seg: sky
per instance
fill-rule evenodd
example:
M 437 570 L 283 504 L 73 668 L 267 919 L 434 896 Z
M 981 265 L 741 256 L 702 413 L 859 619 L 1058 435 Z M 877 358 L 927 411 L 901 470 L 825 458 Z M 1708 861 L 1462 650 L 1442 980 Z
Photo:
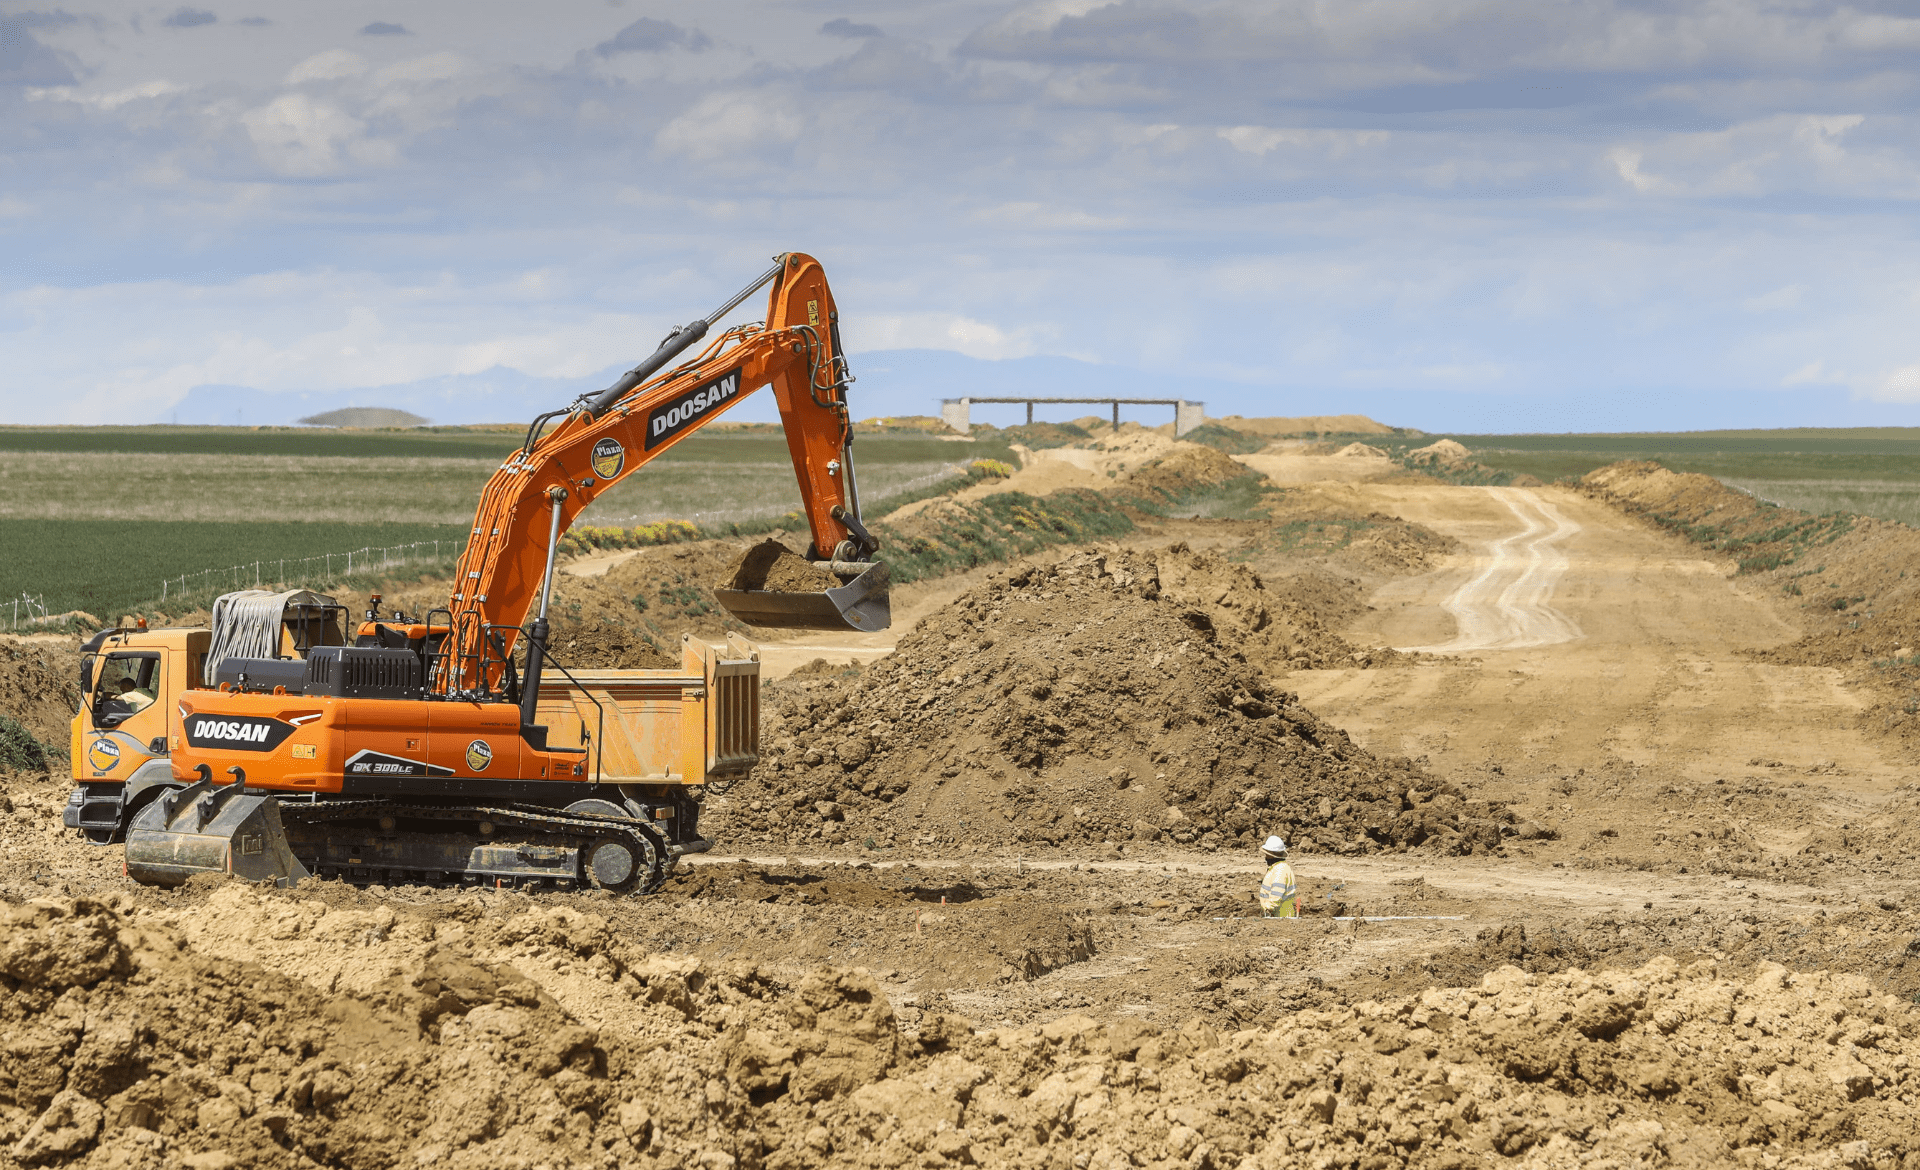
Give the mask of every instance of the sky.
M 463 385 L 494 387 L 488 412 L 530 417 L 645 356 L 671 326 L 706 312 L 789 249 L 820 257 L 841 307 L 860 414 L 936 413 L 941 395 L 1175 391 L 1223 416 L 1360 412 L 1426 430 L 1565 430 L 1920 422 L 1920 11 L 1912 3 L 1740 0 L 1052 0 L 1005 2 L 498 0 L 201 0 L 205 4 L 0 4 L 0 422 L 161 422 L 215 402 L 250 422 L 288 421 L 308 403 L 377 405 L 432 385 L 455 422 Z

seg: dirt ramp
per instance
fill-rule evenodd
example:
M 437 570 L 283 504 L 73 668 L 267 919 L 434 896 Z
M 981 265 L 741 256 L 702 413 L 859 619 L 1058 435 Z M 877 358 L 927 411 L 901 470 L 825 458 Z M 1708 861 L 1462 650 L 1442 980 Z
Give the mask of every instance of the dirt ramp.
M 1461 852 L 1499 844 L 1501 811 L 1466 802 L 1458 791 L 1405 759 L 1376 758 L 1272 685 L 1249 661 L 1238 633 L 1258 638 L 1277 622 L 1253 603 L 1253 575 L 1188 552 L 1170 554 L 1168 574 L 1148 556 L 1108 549 L 997 575 L 915 629 L 891 654 L 852 679 L 800 679 L 772 690 L 763 736 L 763 765 L 728 795 L 726 834 L 762 833 L 786 840 L 815 838 L 988 845 L 1169 840 L 1244 847 L 1277 830 L 1321 850 L 1352 852 L 1418 846 Z

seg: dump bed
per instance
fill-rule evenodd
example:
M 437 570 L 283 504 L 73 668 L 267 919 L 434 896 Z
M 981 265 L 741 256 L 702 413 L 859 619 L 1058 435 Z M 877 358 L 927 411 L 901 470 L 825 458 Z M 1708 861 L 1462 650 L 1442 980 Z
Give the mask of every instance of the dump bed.
M 742 773 L 758 762 L 760 661 L 756 647 L 732 633 L 724 645 L 716 646 L 690 636 L 684 637 L 681 669 L 584 670 L 564 672 L 551 666 L 542 678 L 537 717 L 546 728 L 550 748 L 584 748 L 587 779 L 604 783 L 697 784 Z

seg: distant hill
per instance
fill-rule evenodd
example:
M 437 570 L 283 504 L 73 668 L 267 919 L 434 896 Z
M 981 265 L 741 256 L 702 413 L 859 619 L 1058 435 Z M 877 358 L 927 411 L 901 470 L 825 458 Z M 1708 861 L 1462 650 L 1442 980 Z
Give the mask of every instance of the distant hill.
M 298 423 L 311 426 L 372 428 L 391 427 L 413 427 L 426 425 L 431 420 L 403 410 L 380 407 L 345 407 L 301 418 Z

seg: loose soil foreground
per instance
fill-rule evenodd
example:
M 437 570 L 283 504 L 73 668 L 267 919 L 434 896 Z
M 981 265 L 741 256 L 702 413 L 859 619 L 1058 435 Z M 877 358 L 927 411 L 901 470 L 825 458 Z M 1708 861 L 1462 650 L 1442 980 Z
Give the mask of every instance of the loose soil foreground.
M 1257 519 L 1142 518 L 1126 537 L 902 587 L 888 636 L 799 634 L 769 640 L 764 764 L 708 801 L 707 828 L 722 844 L 648 900 L 308 885 L 278 892 L 205 879 L 172 893 L 127 885 L 115 851 L 81 846 L 57 827 L 66 781 L 16 771 L 0 801 L 0 1166 L 983 1167 L 1920 1166 L 1920 951 L 1911 758 L 1897 704 L 1904 623 L 1875 641 L 1781 584 L 1792 564 L 1747 573 L 1676 526 L 1658 476 L 1617 472 L 1584 488 L 1454 488 L 1371 458 L 1324 478 L 1284 447 L 1240 458 L 1288 488 Z M 607 664 L 648 664 L 663 608 L 707 634 L 724 627 L 706 595 L 744 548 L 703 542 L 576 567 L 572 636 Z M 75 659 L 70 643 L 0 643 L 0 702 L 42 741 L 61 745 Z M 1884 589 L 1875 613 L 1904 612 L 1904 577 L 1865 568 L 1912 532 L 1872 525 L 1825 546 L 1848 596 Z M 1305 914 L 1297 921 L 1250 918 L 1260 837 L 1294 840 Z

